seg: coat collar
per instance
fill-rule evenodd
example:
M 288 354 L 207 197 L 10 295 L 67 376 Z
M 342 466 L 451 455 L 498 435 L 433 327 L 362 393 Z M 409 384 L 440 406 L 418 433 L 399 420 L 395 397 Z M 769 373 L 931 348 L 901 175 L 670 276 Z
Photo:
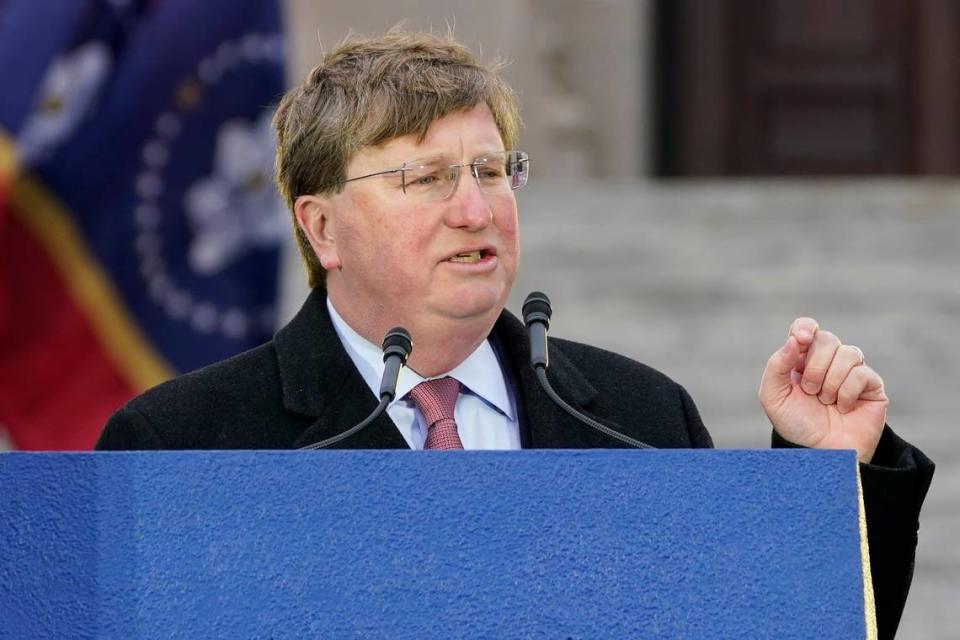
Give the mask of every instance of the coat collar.
M 326 292 L 315 287 L 294 319 L 277 333 L 274 340 L 282 386 L 283 405 L 286 410 L 313 418 L 313 422 L 293 443 L 293 447 L 301 447 L 334 435 L 361 421 L 376 407 L 377 402 L 343 347 L 334 329 L 326 307 Z M 489 336 L 517 400 L 521 431 L 530 434 L 526 445 L 535 448 L 586 448 L 619 446 L 618 442 L 591 430 L 563 412 L 543 392 L 529 363 L 529 344 L 524 325 L 508 311 L 503 311 Z M 561 346 L 551 341 L 549 377 L 557 392 L 579 410 L 588 410 L 599 393 L 564 353 Z M 409 447 L 388 415 L 384 413 L 364 430 L 338 444 L 337 448 L 382 449 Z
M 316 419 L 291 445 L 298 448 L 333 436 L 360 422 L 376 407 L 377 401 L 344 349 L 334 329 L 326 307 L 326 292 L 320 288 L 314 288 L 298 314 L 276 334 L 274 342 L 277 353 L 284 409 Z M 338 443 L 337 448 L 381 449 L 408 448 L 407 443 L 385 412 L 366 428 L 354 436 Z
M 521 410 L 521 428 L 528 428 L 529 440 L 525 445 L 531 448 L 601 448 L 622 447 L 621 443 L 590 428 L 567 414 L 553 403 L 543 390 L 530 363 L 529 339 L 523 323 L 508 311 L 503 311 L 492 332 L 493 342 L 513 384 Z M 555 391 L 570 404 L 581 411 L 588 412 L 600 393 L 564 353 L 562 344 L 551 339 L 548 376 Z M 622 430 L 618 425 L 603 421 L 616 430 Z

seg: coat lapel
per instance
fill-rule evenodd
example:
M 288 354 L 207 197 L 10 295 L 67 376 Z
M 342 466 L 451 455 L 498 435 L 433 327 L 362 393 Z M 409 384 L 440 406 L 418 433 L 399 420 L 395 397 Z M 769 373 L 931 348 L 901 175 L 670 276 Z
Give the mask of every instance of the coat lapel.
M 504 311 L 495 326 L 491 337 L 515 391 L 520 417 L 521 431 L 529 434 L 523 446 L 533 448 L 622 448 L 623 443 L 602 434 L 569 415 L 552 402 L 543 390 L 529 361 L 529 340 L 524 325 L 508 311 Z M 574 407 L 588 414 L 592 403 L 598 397 L 598 391 L 566 356 L 556 342 L 551 340 L 548 376 L 556 392 Z M 622 431 L 621 427 L 608 421 L 601 421 L 616 430 Z
M 377 406 L 377 400 L 347 354 L 334 329 L 327 310 L 325 290 L 315 288 L 295 318 L 277 333 L 274 342 L 276 347 L 283 394 L 283 405 L 286 410 L 314 418 L 314 422 L 291 444 L 294 449 L 317 442 L 345 431 L 365 418 Z M 377 449 L 408 448 L 406 442 L 388 415 L 384 413 L 362 431 L 338 443 L 331 448 Z

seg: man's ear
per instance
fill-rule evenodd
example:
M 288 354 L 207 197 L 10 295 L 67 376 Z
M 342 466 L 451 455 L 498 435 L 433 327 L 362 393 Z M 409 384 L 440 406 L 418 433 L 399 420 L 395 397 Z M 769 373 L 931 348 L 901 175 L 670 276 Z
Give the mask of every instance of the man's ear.
M 295 216 L 298 224 L 310 243 L 313 250 L 323 268 L 328 271 L 340 269 L 341 263 L 335 240 L 335 218 L 332 203 L 329 197 L 314 195 L 304 195 L 297 198 L 294 207 Z

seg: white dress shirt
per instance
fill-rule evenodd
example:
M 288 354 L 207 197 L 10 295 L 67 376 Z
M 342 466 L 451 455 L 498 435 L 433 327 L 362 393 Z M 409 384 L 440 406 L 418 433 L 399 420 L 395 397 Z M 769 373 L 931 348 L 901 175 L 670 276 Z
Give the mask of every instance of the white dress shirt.
M 487 339 L 476 350 L 452 370 L 434 377 L 453 377 L 462 384 L 455 408 L 455 416 L 461 441 L 465 449 L 521 449 L 514 394 L 507 383 L 499 362 Z M 384 367 L 381 348 L 362 337 L 345 322 L 327 297 L 327 307 L 337 334 L 348 354 L 377 400 Z M 427 436 L 427 426 L 421 413 L 411 399 L 405 399 L 406 394 L 425 379 L 407 366 L 400 370 L 395 400 L 388 405 L 387 412 L 410 447 L 414 449 L 422 449 Z

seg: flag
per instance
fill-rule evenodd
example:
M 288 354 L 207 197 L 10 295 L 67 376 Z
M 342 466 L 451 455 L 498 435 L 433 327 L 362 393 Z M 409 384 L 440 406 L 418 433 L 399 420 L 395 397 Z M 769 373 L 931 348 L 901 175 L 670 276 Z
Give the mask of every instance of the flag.
M 0 190 L 0 438 L 20 449 L 86 449 L 91 447 L 108 415 L 133 395 L 174 375 L 224 358 L 268 340 L 274 329 L 280 244 L 289 232 L 289 217 L 273 186 L 271 108 L 282 94 L 284 53 L 277 0 L 4 0 L 0 8 Z

